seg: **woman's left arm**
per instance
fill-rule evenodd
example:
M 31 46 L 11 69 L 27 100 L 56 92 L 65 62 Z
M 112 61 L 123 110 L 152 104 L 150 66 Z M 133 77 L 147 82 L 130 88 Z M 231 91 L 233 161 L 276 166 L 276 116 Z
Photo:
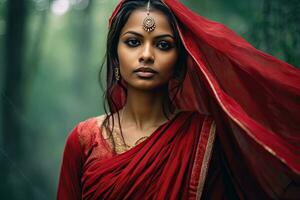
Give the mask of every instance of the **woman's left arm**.
M 67 139 L 66 145 L 65 146 L 63 158 L 60 175 L 58 188 L 57 195 L 57 200 L 66 200 L 70 199 L 75 200 L 79 199 L 78 200 L 82 198 L 81 188 L 81 184 L 82 162 L 83 164 L 82 157 L 82 152 L 81 147 L 78 136 L 78 126 L 74 128 L 74 129 L 70 134 Z

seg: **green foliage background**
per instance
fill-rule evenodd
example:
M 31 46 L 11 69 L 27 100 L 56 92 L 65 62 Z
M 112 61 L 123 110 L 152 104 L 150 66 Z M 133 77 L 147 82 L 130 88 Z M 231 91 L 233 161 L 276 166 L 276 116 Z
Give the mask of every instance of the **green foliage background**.
M 0 0 L 0 87 L 1 91 L 0 142 L 0 165 L 6 167 L 0 168 L 0 177 L 6 177 L 0 184 L 0 193 L 4 199 L 55 199 L 60 165 L 64 146 L 67 135 L 78 122 L 103 113 L 102 93 L 97 78 L 100 65 L 105 53 L 105 48 L 108 19 L 118 0 L 68 0 L 73 3 L 65 14 L 56 16 L 50 8 L 56 0 L 23 0 L 27 12 L 20 17 L 25 19 L 24 39 L 24 47 L 20 51 L 23 57 L 17 54 L 15 59 L 22 59 L 22 66 L 8 66 L 6 61 L 9 48 L 18 48 L 18 46 L 7 43 L 9 22 L 8 18 L 9 2 L 19 3 L 21 0 Z M 295 0 L 286 1 L 274 0 L 184 0 L 182 2 L 196 12 L 213 20 L 223 23 L 245 38 L 256 47 L 296 66 L 300 66 L 299 1 Z M 14 79 L 14 75 L 5 74 L 9 68 L 22 67 L 23 73 L 20 81 L 22 102 L 15 101 L 8 93 L 14 87 L 7 87 L 6 80 Z M 14 113 L 16 121 L 5 121 L 7 115 L 4 108 L 8 108 L 9 112 Z M 21 126 L 19 133 L 5 127 L 12 127 Z M 13 140 L 6 140 L 9 135 Z M 13 151 L 17 147 L 20 151 Z

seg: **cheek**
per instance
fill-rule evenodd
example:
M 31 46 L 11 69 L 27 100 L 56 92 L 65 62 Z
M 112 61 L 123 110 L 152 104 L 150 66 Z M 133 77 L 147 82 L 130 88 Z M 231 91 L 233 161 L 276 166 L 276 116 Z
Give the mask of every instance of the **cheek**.
M 118 55 L 119 65 L 121 72 L 123 71 L 123 72 L 134 67 L 135 56 L 134 52 L 128 53 L 128 48 L 124 47 L 125 46 L 121 44 L 121 46 L 119 43 L 117 51 Z
M 121 46 L 123 45 L 118 44 L 117 52 L 118 56 L 119 63 L 120 67 L 119 65 L 120 69 L 122 65 L 123 67 L 125 61 L 126 64 L 126 56 L 125 56 L 126 54 L 125 49 Z
M 162 66 L 164 71 L 169 73 L 173 72 L 174 69 L 176 64 L 178 55 L 176 51 L 174 52 L 172 52 L 168 55 L 163 58 L 160 62 L 161 66 Z

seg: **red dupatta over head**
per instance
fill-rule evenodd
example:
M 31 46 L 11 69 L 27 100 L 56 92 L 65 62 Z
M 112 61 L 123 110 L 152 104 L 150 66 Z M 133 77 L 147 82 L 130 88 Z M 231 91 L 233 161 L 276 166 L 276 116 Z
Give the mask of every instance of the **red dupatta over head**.
M 188 53 L 188 60 L 187 64 L 188 70 L 182 93 L 177 96 L 176 103 L 179 108 L 196 110 L 203 113 L 212 115 L 217 124 L 218 136 L 220 147 L 218 151 L 222 154 L 224 167 L 228 175 L 227 177 L 240 199 L 262 197 L 274 198 L 295 197 L 299 191 L 300 167 L 300 72 L 294 67 L 254 48 L 249 43 L 222 24 L 208 20 L 194 13 L 177 0 L 165 0 L 164 2 L 170 9 L 178 20 L 178 27 L 181 38 Z M 115 17 L 124 1 L 121 1 L 111 16 L 110 21 Z M 123 95 L 117 97 L 120 103 L 124 102 Z

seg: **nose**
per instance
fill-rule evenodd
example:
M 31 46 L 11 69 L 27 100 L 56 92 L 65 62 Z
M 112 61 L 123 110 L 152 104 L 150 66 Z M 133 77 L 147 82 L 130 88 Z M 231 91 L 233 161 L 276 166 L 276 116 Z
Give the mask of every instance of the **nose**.
M 141 62 L 145 64 L 146 62 L 146 64 L 150 64 L 154 63 L 155 58 L 154 55 L 154 50 L 150 42 L 149 43 L 145 43 L 143 46 L 139 60 L 139 62 Z

